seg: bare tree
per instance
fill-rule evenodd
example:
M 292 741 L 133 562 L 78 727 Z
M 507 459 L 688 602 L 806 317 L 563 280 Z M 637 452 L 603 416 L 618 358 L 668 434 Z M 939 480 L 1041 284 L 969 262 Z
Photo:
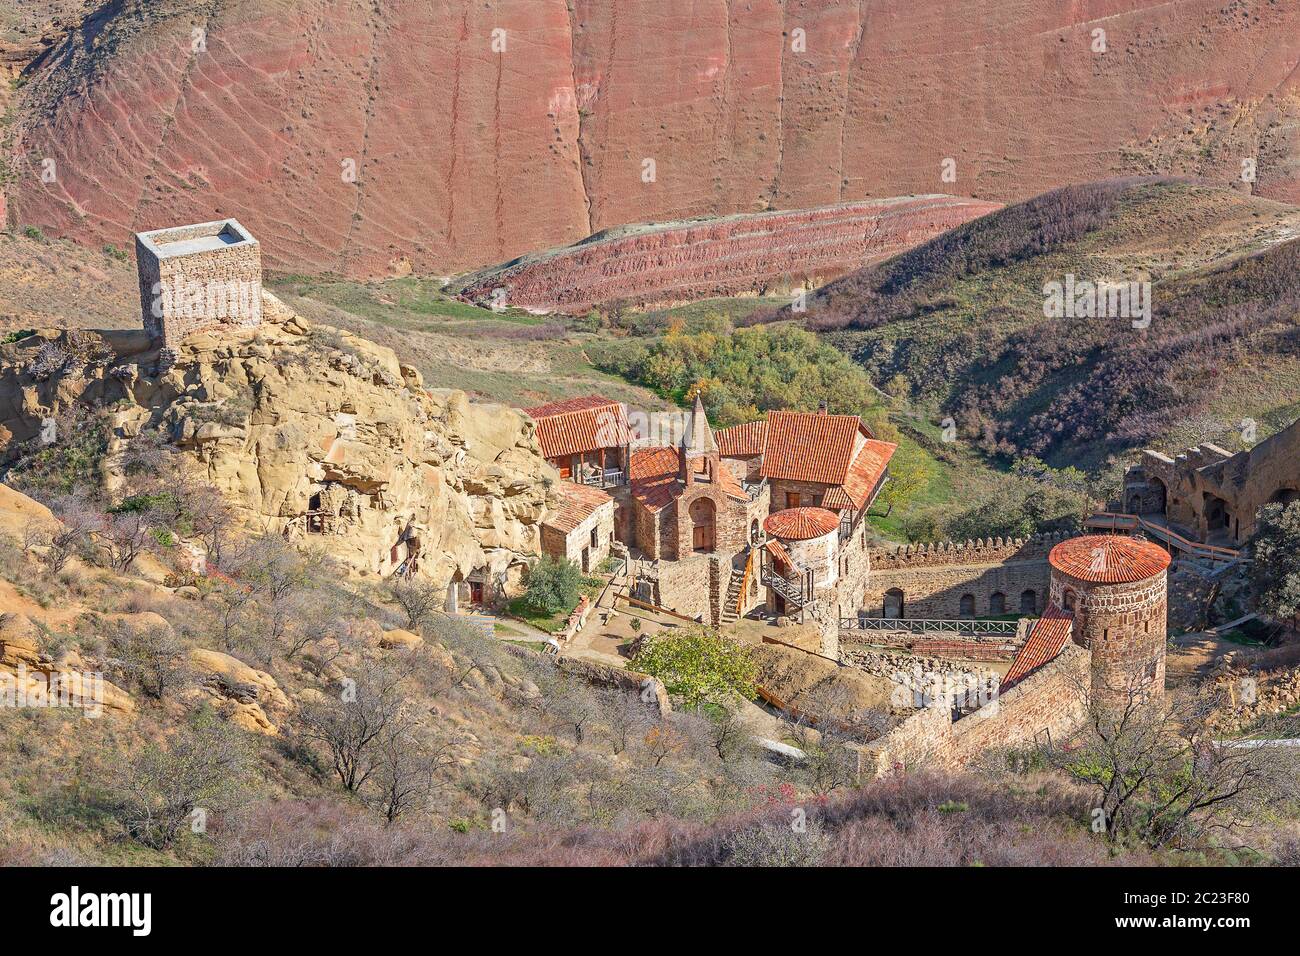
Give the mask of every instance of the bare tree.
M 796 703 L 801 715 L 795 720 L 792 735 L 795 744 L 806 756 L 799 764 L 799 772 L 812 792 L 823 795 L 856 784 L 858 774 L 858 755 L 852 746 L 862 738 L 863 725 L 859 723 L 859 716 L 853 713 L 851 695 L 843 685 L 823 685 L 801 695 Z
M 647 705 L 641 701 L 637 694 L 615 688 L 609 688 L 597 693 L 601 706 L 601 734 L 609 741 L 614 755 L 622 754 L 636 740 L 645 734 L 652 722 Z
M 1289 751 L 1213 739 L 1208 720 L 1218 705 L 1217 693 L 1176 692 L 1153 698 L 1140 680 L 1134 680 L 1126 693 L 1121 693 L 1107 706 L 1094 706 L 1072 749 L 1051 751 L 1052 761 L 1096 792 L 1098 821 L 1111 841 L 1131 834 L 1152 848 L 1193 843 L 1214 831 L 1233 830 L 1249 824 L 1251 816 L 1272 801 L 1294 789 L 1297 767 Z
M 168 626 L 141 627 L 125 622 L 117 623 L 110 639 L 110 647 L 121 663 L 123 671 L 136 682 L 144 693 L 161 701 L 168 693 L 187 685 L 189 677 L 187 647 Z
M 417 632 L 434 618 L 435 614 L 443 608 L 444 594 L 428 580 L 417 578 L 394 578 L 389 580 L 386 590 L 388 595 L 402 610 L 406 616 L 406 624 L 409 629 Z
M 409 811 L 421 808 L 428 800 L 437 771 L 455 762 L 450 737 L 438 737 L 431 740 L 413 728 L 391 723 L 380 734 L 376 742 L 377 765 L 370 779 L 371 802 L 384 817 L 387 826 Z
M 667 720 L 661 720 L 651 726 L 642 738 L 643 745 L 652 762 L 653 767 L 658 768 L 669 757 L 684 753 L 689 748 L 690 742 L 688 737 L 676 729 Z
M 207 483 L 182 484 L 182 506 L 192 525 L 193 533 L 204 547 L 208 560 L 220 566 L 231 543 L 231 539 L 237 523 L 234 511 L 219 490 Z
M 48 531 L 48 546 L 45 561 L 52 573 L 57 574 L 65 567 L 68 560 L 83 550 L 92 539 L 92 535 L 102 531 L 106 522 L 105 515 L 84 495 L 78 491 L 57 497 L 51 504 L 51 509 L 61 523 Z
M 740 755 L 748 744 L 750 734 L 746 726 L 739 707 L 734 701 L 726 701 L 708 713 L 711 743 L 720 760 L 727 763 Z
M 540 684 L 542 695 L 538 702 L 544 713 L 571 734 L 576 744 L 581 747 L 585 741 L 587 731 L 598 723 L 603 714 L 596 692 L 583 681 L 558 671 L 553 671 L 549 679 L 543 678 Z
M 216 607 L 216 614 L 221 631 L 222 643 L 228 653 L 233 653 L 241 642 L 245 619 L 256 596 L 252 588 L 232 579 L 224 578 L 215 578 L 211 593 Z
M 207 813 L 227 808 L 237 797 L 247 759 L 239 731 L 208 713 L 201 718 L 197 727 L 181 729 L 165 746 L 150 744 L 131 759 L 126 767 L 113 767 L 109 790 L 117 799 L 116 815 L 132 838 L 152 847 L 165 848 L 175 842 L 187 824 L 194 827 L 205 819 Z
M 340 681 L 333 695 L 303 708 L 300 716 L 304 736 L 323 744 L 329 752 L 335 772 L 343 786 L 350 791 L 357 792 L 364 786 L 381 762 L 382 757 L 377 744 L 385 733 L 395 733 L 416 723 L 412 709 L 401 692 L 407 669 L 388 662 L 365 661 L 358 676 Z
M 112 566 L 119 572 L 126 572 L 142 553 L 151 550 L 156 543 L 152 533 L 158 523 L 156 510 L 144 503 L 111 513 L 98 538 L 107 548 Z

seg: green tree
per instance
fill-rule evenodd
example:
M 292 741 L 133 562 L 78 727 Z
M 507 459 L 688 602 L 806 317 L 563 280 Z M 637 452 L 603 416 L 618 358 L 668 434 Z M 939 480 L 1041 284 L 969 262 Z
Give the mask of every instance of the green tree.
M 670 692 L 685 699 L 689 706 L 694 707 L 706 701 L 719 702 L 734 691 L 747 699 L 754 697 L 757 665 L 749 649 L 722 636 L 714 629 L 697 625 L 651 637 L 630 662 L 631 668 L 660 679 Z
M 895 455 L 889 466 L 889 478 L 877 499 L 885 506 L 885 516 L 888 517 L 896 506 L 904 506 L 928 485 L 928 474 L 919 460 L 910 454 Z
M 1300 617 L 1300 500 L 1285 506 L 1278 504 L 1267 505 L 1258 512 L 1255 534 L 1251 540 L 1254 558 L 1250 565 L 1249 574 L 1257 610 L 1280 621 L 1289 621 L 1294 625 Z
M 528 572 L 526 584 L 525 603 L 536 612 L 543 614 L 554 614 L 574 607 L 579 600 L 582 582 L 581 572 L 573 562 L 557 560 L 549 557 L 542 557 Z

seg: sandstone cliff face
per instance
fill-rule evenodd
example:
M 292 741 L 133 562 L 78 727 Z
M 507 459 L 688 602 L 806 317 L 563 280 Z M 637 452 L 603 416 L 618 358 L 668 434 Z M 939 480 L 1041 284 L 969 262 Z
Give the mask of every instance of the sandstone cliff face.
M 373 275 L 399 269 L 449 273 L 564 244 L 617 224 L 822 205 L 861 198 L 942 192 L 1006 202 L 1062 185 L 1140 171 L 1204 175 L 1271 198 L 1300 201 L 1300 4 L 1267 0 L 1103 0 L 501 0 L 386 0 L 381 4 L 352 0 L 121 0 L 38 60 L 23 91 L 13 148 L 9 221 L 100 244 L 128 245 L 129 231 L 235 215 L 263 241 L 271 268 Z M 1241 182 L 1242 159 L 1257 158 L 1256 182 Z M 940 178 L 944 159 L 955 160 L 955 182 Z M 1097 29 L 1105 31 L 1106 53 L 1093 52 Z M 42 181 L 45 159 L 54 160 L 55 180 Z
M 910 248 L 962 223 L 1002 208 L 997 204 L 938 195 L 862 201 L 784 213 L 742 214 L 724 218 L 614 229 L 578 244 L 527 257 L 465 277 L 454 288 L 467 299 L 482 304 L 575 312 L 613 303 L 640 306 L 746 293 L 785 292 L 797 287 L 812 287 Z
M 553 472 L 539 456 L 531 421 L 514 409 L 470 404 L 464 392 L 423 388 L 418 371 L 399 364 L 392 351 L 339 331 L 305 324 L 267 293 L 264 301 L 267 324 L 252 332 L 191 336 L 173 358 L 148 347 L 142 333 L 104 333 L 113 354 L 85 365 L 70 362 L 50 374 L 39 371 L 38 354 L 68 350 L 68 333 L 43 332 L 0 349 L 0 451 L 38 435 L 42 419 L 77 401 L 113 405 L 107 475 L 111 483 L 123 444 L 142 429 L 161 429 L 202 476 L 224 492 L 251 529 L 278 531 L 303 546 L 320 546 L 359 572 L 389 575 L 415 555 L 417 572 L 442 584 L 478 571 L 497 584 L 517 577 L 526 561 L 539 552 L 539 521 L 553 503 Z

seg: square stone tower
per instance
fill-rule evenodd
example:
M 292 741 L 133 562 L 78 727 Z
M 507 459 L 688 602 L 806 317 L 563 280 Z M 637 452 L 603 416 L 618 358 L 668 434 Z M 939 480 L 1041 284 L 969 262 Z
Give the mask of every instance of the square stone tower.
M 212 222 L 162 229 L 136 235 L 137 263 L 144 329 L 155 339 L 172 348 L 190 334 L 215 327 L 246 328 L 258 326 L 262 320 L 261 287 L 262 276 L 260 245 L 234 218 Z

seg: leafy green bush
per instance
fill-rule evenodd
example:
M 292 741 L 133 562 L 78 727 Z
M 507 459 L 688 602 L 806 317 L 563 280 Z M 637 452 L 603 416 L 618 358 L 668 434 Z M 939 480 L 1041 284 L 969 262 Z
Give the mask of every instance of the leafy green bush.
M 561 561 L 548 557 L 543 557 L 528 571 L 524 602 L 530 609 L 540 614 L 554 614 L 573 608 L 578 602 L 583 582 L 582 574 L 576 565 L 569 561 Z
M 1251 544 L 1254 554 L 1249 573 L 1256 606 L 1262 613 L 1279 620 L 1294 620 L 1300 616 L 1300 501 L 1288 505 L 1270 504 L 1261 509 L 1257 518 L 1257 525 Z
M 831 400 L 834 412 L 865 415 L 882 438 L 894 435 L 867 375 L 845 355 L 806 330 L 789 325 L 734 329 L 726 317 L 712 312 L 690 332 L 680 320 L 670 324 L 666 334 L 649 347 L 634 341 L 595 353 L 597 365 L 683 403 L 700 394 L 712 422 L 721 428 L 757 419 L 769 409 L 815 410 L 821 400 Z
M 719 701 L 734 692 L 748 699 L 756 694 L 757 664 L 748 648 L 721 636 L 716 630 L 701 626 L 694 626 L 658 635 L 649 639 L 631 660 L 630 667 L 661 680 L 669 692 L 685 699 L 689 706 L 695 707 L 707 701 Z

